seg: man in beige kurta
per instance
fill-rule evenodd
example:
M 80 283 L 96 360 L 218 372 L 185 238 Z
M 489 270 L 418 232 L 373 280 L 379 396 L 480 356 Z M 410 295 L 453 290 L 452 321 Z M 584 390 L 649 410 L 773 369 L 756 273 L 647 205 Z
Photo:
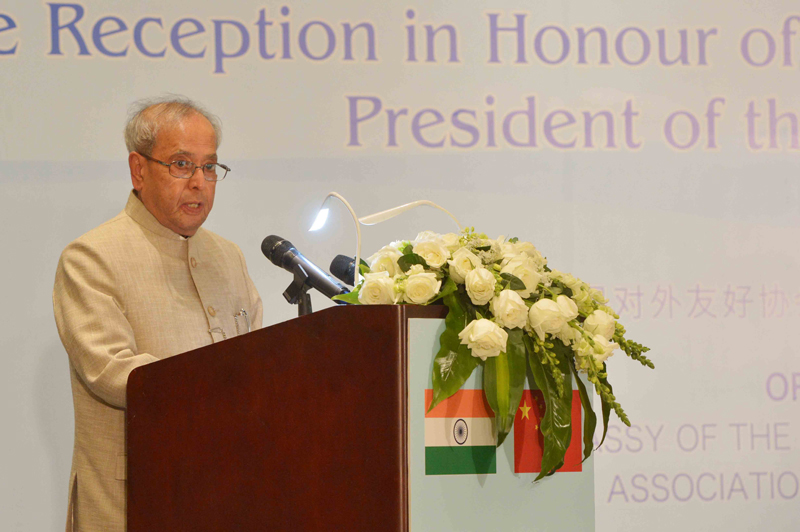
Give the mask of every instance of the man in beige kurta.
M 248 322 L 253 329 L 261 326 L 262 306 L 239 247 L 200 227 L 212 206 L 216 182 L 207 179 L 216 160 L 217 128 L 189 104 L 189 110 L 183 114 L 153 112 L 149 120 L 156 124 L 153 144 L 139 149 L 152 152 L 140 154 L 129 144 L 133 190 L 122 213 L 72 242 L 62 253 L 56 275 L 53 299 L 58 330 L 69 357 L 75 416 L 75 440 L 69 492 L 68 531 L 124 531 L 126 494 L 125 417 L 127 379 L 133 368 L 247 332 Z M 197 165 L 189 179 L 172 177 L 175 167 L 164 165 L 179 159 Z

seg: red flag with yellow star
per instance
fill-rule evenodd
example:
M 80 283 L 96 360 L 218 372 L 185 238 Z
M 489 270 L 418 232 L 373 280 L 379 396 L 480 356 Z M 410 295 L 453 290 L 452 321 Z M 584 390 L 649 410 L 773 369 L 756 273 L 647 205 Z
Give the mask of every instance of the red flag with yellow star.
M 541 390 L 524 390 L 520 404 L 515 416 L 514 427 L 514 467 L 515 473 L 537 473 L 541 471 L 541 464 L 543 453 L 543 437 L 540 426 L 545 410 L 545 403 Z M 572 423 L 572 430 L 570 444 L 565 454 L 564 465 L 558 472 L 577 472 L 582 471 L 582 433 L 581 402 L 578 390 L 573 390 L 571 417 Z

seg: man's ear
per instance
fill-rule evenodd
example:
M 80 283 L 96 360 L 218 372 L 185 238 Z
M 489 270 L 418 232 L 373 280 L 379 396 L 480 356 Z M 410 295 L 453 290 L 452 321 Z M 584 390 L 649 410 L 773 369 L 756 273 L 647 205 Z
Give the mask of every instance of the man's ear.
M 130 152 L 128 159 L 133 189 L 139 191 L 142 189 L 144 176 L 143 175 L 145 160 L 141 155 L 135 152 Z

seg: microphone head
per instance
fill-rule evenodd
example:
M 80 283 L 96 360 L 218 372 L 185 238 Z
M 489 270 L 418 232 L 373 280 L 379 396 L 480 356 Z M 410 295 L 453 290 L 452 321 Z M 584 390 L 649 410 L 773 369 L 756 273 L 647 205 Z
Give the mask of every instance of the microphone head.
M 261 246 L 262 253 L 276 266 L 282 267 L 282 258 L 287 251 L 295 247 L 290 242 L 276 235 L 270 235 L 263 240 Z
M 355 263 L 355 259 L 344 255 L 337 255 L 331 263 L 329 269 L 332 275 L 348 285 L 354 285 L 355 269 L 354 267 Z

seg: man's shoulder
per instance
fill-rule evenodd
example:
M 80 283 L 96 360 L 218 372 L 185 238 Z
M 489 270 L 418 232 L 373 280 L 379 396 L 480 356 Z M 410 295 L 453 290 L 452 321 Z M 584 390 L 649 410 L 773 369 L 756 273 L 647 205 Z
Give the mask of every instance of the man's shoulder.
M 135 222 L 123 211 L 116 216 L 83 234 L 68 244 L 64 252 L 77 248 L 89 248 L 100 249 L 107 245 L 120 245 L 125 234 L 135 234 Z

